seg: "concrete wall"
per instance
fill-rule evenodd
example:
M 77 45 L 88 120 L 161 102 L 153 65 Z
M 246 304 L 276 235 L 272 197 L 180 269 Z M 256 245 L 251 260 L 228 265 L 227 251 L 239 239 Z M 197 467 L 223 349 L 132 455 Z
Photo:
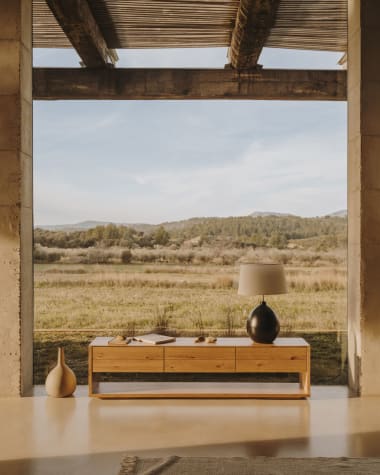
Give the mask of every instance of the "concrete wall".
M 33 307 L 32 231 L 33 227 L 32 186 L 32 0 L 0 0 L 0 7 L 0 376 L 0 396 L 20 395 L 28 391 L 32 384 Z
M 380 60 L 380 0 L 349 0 L 348 95 L 348 273 L 348 313 L 350 386 L 357 395 L 380 395 L 380 389 Z
M 32 233 L 33 227 L 32 194 L 32 44 L 31 36 L 32 14 L 32 0 L 0 0 L 0 375 L 0 396 L 24 394 L 31 388 L 32 382 L 33 299 Z M 349 141 L 348 182 L 349 233 L 348 260 L 349 279 L 348 286 L 348 306 L 350 385 L 355 392 L 362 395 L 380 395 L 380 61 L 380 0 L 348 0 L 349 6 L 348 99 L 348 137 Z

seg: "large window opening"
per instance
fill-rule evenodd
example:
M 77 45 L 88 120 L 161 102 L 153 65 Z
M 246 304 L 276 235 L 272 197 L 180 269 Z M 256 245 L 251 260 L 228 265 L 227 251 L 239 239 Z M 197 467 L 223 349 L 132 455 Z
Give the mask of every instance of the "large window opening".
M 236 285 L 240 262 L 249 258 L 261 262 L 280 262 L 285 265 L 289 294 L 271 297 L 270 301 L 281 321 L 281 335 L 304 335 L 313 347 L 313 383 L 346 383 L 346 335 L 346 105 L 342 103 L 231 101 L 211 102 L 177 101 L 83 102 L 36 102 L 34 109 L 35 213 L 35 384 L 43 383 L 58 346 L 67 346 L 67 357 L 81 384 L 87 382 L 87 344 L 95 336 L 142 333 L 150 331 L 179 335 L 245 336 L 245 319 L 258 300 L 237 295 Z M 121 52 L 121 66 L 223 66 L 225 49 L 209 50 Z M 337 54 L 268 50 L 263 51 L 262 61 L 266 67 L 336 68 Z M 77 65 L 75 53 L 53 53 L 36 53 L 35 65 Z

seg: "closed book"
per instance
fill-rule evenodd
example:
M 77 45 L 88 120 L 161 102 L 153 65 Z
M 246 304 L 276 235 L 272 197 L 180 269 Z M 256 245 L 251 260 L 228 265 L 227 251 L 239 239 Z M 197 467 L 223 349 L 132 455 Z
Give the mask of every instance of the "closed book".
M 155 344 L 153 345 L 168 343 L 173 342 L 177 339 L 174 337 L 168 336 L 151 333 L 152 334 L 147 334 L 134 337 L 134 340 L 140 342 L 148 344 Z

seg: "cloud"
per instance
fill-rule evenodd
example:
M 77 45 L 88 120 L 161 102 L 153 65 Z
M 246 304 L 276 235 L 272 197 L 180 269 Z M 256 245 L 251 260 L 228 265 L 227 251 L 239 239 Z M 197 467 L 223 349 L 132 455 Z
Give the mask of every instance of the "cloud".
M 206 164 L 197 168 L 183 166 L 181 170 L 147 170 L 137 174 L 110 168 L 105 177 L 112 186 L 96 189 L 81 188 L 65 183 L 52 183 L 41 178 L 36 187 L 37 222 L 62 222 L 95 219 L 134 222 L 159 222 L 197 216 L 211 216 L 244 215 L 256 210 L 287 212 L 306 216 L 322 214 L 345 207 L 346 189 L 345 134 L 338 135 L 334 132 L 325 135 L 322 141 L 320 136 L 311 131 L 279 141 L 252 141 L 240 156 L 227 163 L 217 164 Z
M 253 142 L 238 160 L 233 160 L 229 164 L 205 166 L 197 170 L 184 168 L 181 172 L 173 171 L 159 172 L 145 175 L 145 185 L 157 198 L 160 207 L 143 211 L 149 213 L 150 219 L 159 220 L 163 213 L 166 219 L 177 219 L 195 214 L 200 215 L 233 215 L 244 214 L 257 210 L 271 210 L 306 215 L 321 214 L 345 206 L 346 188 L 345 137 L 332 134 L 325 136 L 323 141 L 312 133 L 306 133 L 301 136 L 291 138 L 275 143 L 265 143 Z
M 59 101 L 55 102 L 36 102 L 34 108 L 35 220 L 39 224 L 57 224 L 90 219 L 137 222 L 157 222 L 203 215 L 245 215 L 255 210 L 289 212 L 304 215 L 321 214 L 346 207 L 346 105 L 341 103 L 250 101 Z M 120 66 L 139 67 L 191 67 L 222 67 L 225 62 L 226 49 L 125 51 L 120 53 Z M 339 54 L 303 52 L 265 49 L 261 61 L 268 67 L 335 67 Z M 34 63 L 47 66 L 77 66 L 78 57 L 70 51 L 36 51 Z

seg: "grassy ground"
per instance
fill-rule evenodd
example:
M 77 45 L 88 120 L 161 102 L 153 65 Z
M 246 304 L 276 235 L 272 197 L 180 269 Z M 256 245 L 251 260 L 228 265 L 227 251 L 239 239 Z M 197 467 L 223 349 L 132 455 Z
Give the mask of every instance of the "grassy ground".
M 183 335 L 195 335 L 202 332 L 219 335 L 245 335 L 245 321 L 249 312 L 259 300 L 238 296 L 236 286 L 238 275 L 238 266 L 228 265 L 190 265 L 144 264 L 138 265 L 43 264 L 35 266 L 35 383 L 42 383 L 50 367 L 56 359 L 56 348 L 60 345 L 66 346 L 68 360 L 78 377 L 79 382 L 85 383 L 87 375 L 87 344 L 95 336 L 158 330 Z M 267 297 L 268 302 L 280 318 L 282 336 L 301 332 L 312 345 L 313 364 L 312 371 L 313 383 L 344 383 L 346 379 L 345 362 L 346 298 L 346 271 L 343 265 L 316 265 L 312 266 L 287 266 L 288 295 Z
M 239 267 L 210 265 L 203 266 L 185 265 L 155 265 L 35 265 L 35 329 L 130 329 L 134 326 L 138 331 L 158 328 L 179 331 L 199 329 L 202 325 L 206 330 L 243 330 L 246 316 L 258 300 L 237 295 L 236 285 Z M 346 276 L 344 267 L 326 267 L 295 268 L 287 269 L 289 293 L 285 295 L 268 297 L 268 302 L 279 315 L 283 331 L 303 330 L 307 331 L 346 330 L 346 295 L 345 284 Z

